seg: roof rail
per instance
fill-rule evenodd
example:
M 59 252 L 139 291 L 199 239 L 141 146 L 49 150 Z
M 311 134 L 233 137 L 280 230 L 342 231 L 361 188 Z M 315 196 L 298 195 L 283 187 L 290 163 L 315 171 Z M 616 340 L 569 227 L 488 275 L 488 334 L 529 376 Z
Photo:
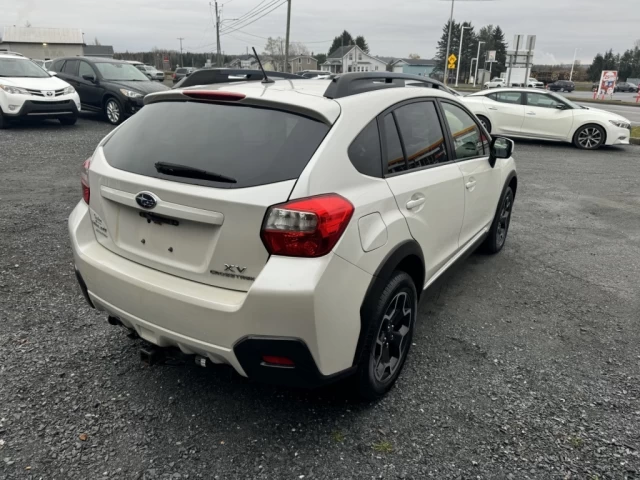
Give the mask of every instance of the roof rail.
M 26 56 L 20 53 L 8 50 L 0 50 L 0 54 L 15 55 L 13 56 L 25 57 Z
M 357 72 L 343 74 L 333 79 L 325 92 L 324 97 L 334 99 L 346 97 L 362 93 L 383 89 L 405 87 L 408 82 L 418 82 L 422 87 L 439 89 L 451 93 L 450 89 L 441 82 L 432 78 L 408 74 L 389 72 Z
M 264 78 L 264 73 L 260 70 L 239 69 L 217 68 L 204 68 L 196 71 L 176 84 L 173 88 L 185 88 L 190 86 L 245 81 L 262 81 Z M 274 72 L 268 71 L 269 78 L 278 79 L 290 79 L 305 80 L 305 78 L 298 75 L 284 72 Z

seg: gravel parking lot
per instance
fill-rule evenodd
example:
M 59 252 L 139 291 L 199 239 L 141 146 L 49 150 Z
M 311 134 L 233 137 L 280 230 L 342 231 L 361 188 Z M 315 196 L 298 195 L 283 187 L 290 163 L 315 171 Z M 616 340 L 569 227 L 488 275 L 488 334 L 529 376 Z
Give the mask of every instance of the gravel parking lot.
M 0 133 L 0 479 L 352 479 L 359 478 L 516 479 L 640 479 L 640 295 L 640 147 L 610 148 L 586 153 L 565 145 L 518 142 L 515 154 L 519 170 L 519 187 L 509 239 L 503 252 L 496 257 L 473 255 L 423 299 L 415 343 L 397 387 L 378 404 L 364 405 L 350 401 L 342 384 L 323 391 L 300 391 L 253 384 L 223 367 L 204 369 L 191 365 L 143 367 L 138 358 L 139 343 L 86 306 L 75 281 L 66 220 L 80 196 L 79 167 L 111 127 L 93 117 L 83 117 L 75 127 L 62 127 L 55 122 L 18 126 Z

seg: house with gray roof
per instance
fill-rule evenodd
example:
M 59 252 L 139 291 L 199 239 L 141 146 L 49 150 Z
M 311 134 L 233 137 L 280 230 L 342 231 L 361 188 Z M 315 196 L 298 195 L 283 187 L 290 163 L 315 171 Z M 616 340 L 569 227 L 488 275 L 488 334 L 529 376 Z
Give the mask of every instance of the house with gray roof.
M 433 72 L 437 65 L 437 59 L 425 59 L 399 58 L 390 63 L 391 71 L 398 73 L 404 73 L 423 76 L 428 76 Z
M 378 58 L 368 54 L 356 45 L 340 47 L 329 54 L 326 60 L 321 66 L 321 70 L 336 74 L 346 72 L 353 72 L 386 71 L 387 64 Z

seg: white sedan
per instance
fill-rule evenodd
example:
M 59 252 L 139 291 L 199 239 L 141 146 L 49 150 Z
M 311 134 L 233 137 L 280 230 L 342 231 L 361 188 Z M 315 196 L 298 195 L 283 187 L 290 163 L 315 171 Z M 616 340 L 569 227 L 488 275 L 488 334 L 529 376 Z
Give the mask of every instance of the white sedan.
M 484 89 L 497 88 L 505 87 L 507 85 L 506 84 L 505 80 L 499 77 L 495 77 L 490 81 L 484 83 L 484 86 L 483 84 Z
M 485 91 L 474 93 L 462 98 L 463 103 L 474 113 L 490 133 L 509 137 L 569 142 L 582 149 L 596 149 L 603 145 L 629 145 L 630 131 L 630 121 L 623 117 L 606 111 L 581 106 L 556 93 L 524 88 L 509 88 L 494 92 Z

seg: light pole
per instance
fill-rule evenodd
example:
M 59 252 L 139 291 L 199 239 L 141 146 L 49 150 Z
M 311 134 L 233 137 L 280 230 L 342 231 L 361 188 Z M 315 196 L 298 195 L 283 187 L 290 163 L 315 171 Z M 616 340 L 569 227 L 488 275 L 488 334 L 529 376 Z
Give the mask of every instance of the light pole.
M 459 51 L 458 60 L 458 64 L 456 72 L 456 81 L 455 86 L 458 87 L 459 74 L 461 61 L 462 48 L 464 32 L 465 29 L 470 29 L 474 27 L 468 26 L 462 26 L 461 33 Z
M 452 24 L 453 20 L 454 2 L 456 0 L 451 0 L 451 9 L 449 22 L 448 33 L 448 39 L 445 59 L 444 60 L 445 64 L 444 79 L 445 86 L 448 82 L 448 59 L 450 51 L 451 38 L 452 32 Z
M 475 87 L 476 86 L 478 70 L 479 60 L 480 49 L 482 44 L 487 43 L 484 41 L 479 41 L 478 46 L 478 48 L 476 60 L 476 67 L 475 71 L 474 80 L 473 86 Z
M 470 64 L 470 72 L 469 77 L 470 79 L 473 75 L 473 65 L 476 60 L 475 58 L 472 58 Z
M 576 48 L 574 54 L 574 56 L 571 70 L 570 77 L 569 81 L 572 81 L 572 77 L 576 60 L 577 54 L 580 49 L 581 48 Z

